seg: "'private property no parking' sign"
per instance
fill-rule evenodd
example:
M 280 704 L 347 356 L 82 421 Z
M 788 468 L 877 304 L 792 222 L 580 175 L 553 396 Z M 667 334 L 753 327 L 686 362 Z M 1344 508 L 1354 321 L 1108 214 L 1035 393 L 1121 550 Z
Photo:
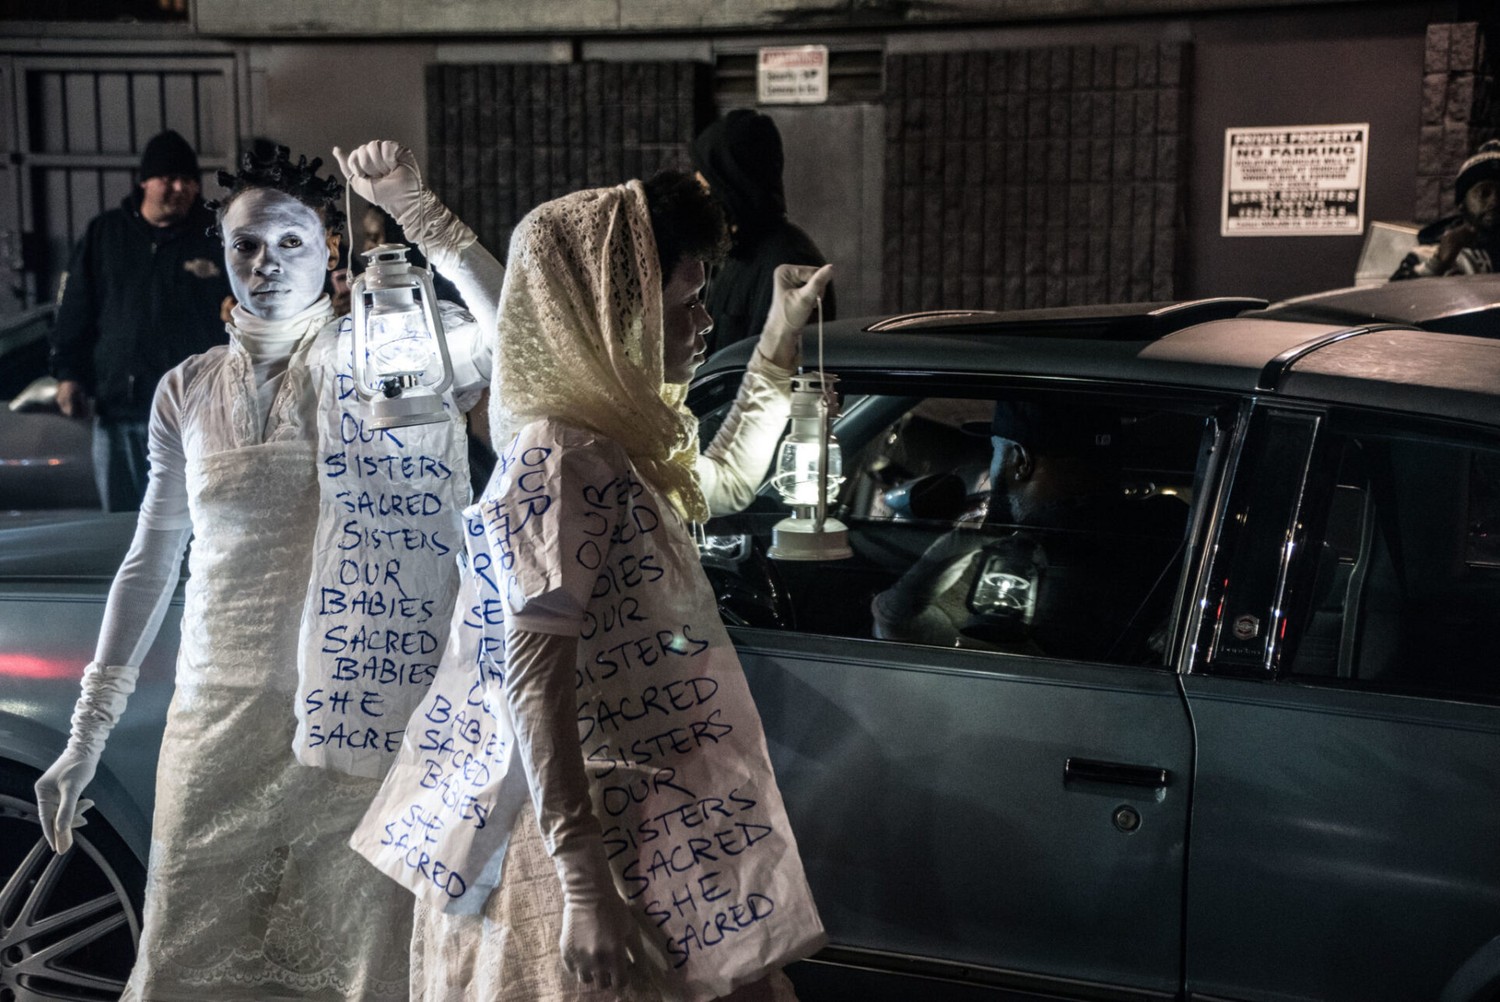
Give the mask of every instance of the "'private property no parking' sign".
M 1221 236 L 1354 235 L 1362 234 L 1369 124 L 1232 128 L 1226 130 Z

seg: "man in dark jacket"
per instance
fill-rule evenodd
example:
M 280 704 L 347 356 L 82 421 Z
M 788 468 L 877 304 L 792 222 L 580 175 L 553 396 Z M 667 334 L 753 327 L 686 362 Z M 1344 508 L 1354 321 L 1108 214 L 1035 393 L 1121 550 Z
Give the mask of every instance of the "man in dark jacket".
M 1418 234 L 1418 245 L 1402 262 L 1392 280 L 1446 275 L 1491 273 L 1500 268 L 1500 140 L 1489 140 L 1462 165 L 1455 179 L 1455 196 L 1459 212 L 1425 226 Z
M 117 207 L 94 218 L 76 247 L 59 291 L 59 304 L 51 336 L 51 369 L 59 381 L 58 404 L 64 414 L 76 418 L 94 417 L 94 459 L 96 479 L 105 511 L 127 511 L 139 508 L 147 480 L 147 424 L 153 394 L 161 376 L 185 358 L 227 341 L 221 310 L 230 290 L 223 269 L 223 245 L 211 232 L 215 219 L 200 198 L 200 170 L 194 150 L 177 132 L 167 130 L 149 140 L 142 155 L 139 187 Z
M 961 525 L 939 537 L 891 587 L 875 596 L 871 606 L 876 638 L 947 647 L 1005 651 L 1070 659 L 1137 662 L 1155 657 L 1152 635 L 1166 615 L 1171 596 L 1170 569 L 1178 558 L 1187 508 L 1173 501 L 1126 500 L 1122 489 L 1120 447 L 1122 417 L 1114 408 L 1073 405 L 1059 401 L 997 401 L 991 422 L 990 496 L 984 522 Z
M 731 227 L 732 245 L 723 265 L 714 271 L 709 281 L 705 305 L 715 324 L 707 339 L 709 353 L 759 334 L 771 306 L 775 268 L 780 264 L 823 265 L 827 261 L 809 235 L 787 219 L 783 182 L 784 159 L 781 138 L 774 121 L 764 114 L 740 108 L 708 126 L 691 144 L 691 160 L 700 178 L 724 209 Z M 830 320 L 836 315 L 832 284 L 823 294 L 823 317 Z

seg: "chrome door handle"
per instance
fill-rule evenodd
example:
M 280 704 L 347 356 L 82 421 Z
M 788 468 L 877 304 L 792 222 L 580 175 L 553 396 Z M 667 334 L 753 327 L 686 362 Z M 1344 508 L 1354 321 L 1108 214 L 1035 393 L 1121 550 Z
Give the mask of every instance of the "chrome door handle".
M 1165 768 L 1069 757 L 1065 760 L 1064 783 L 1080 781 L 1154 788 L 1164 788 L 1169 784 L 1170 772 Z

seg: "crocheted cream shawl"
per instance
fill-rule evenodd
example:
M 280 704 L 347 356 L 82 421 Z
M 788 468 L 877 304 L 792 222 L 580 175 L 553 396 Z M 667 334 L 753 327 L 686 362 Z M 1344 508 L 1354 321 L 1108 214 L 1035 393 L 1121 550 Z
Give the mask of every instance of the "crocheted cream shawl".
M 697 453 L 697 421 L 685 406 L 686 386 L 663 383 L 663 281 L 644 190 L 637 180 L 625 185 L 577 192 L 538 206 L 523 218 L 513 233 L 498 312 L 498 347 L 493 372 L 490 417 L 492 439 L 500 449 L 528 422 L 550 417 L 593 431 L 622 445 L 642 476 L 669 499 L 686 521 L 705 521 L 709 514 L 694 466 Z

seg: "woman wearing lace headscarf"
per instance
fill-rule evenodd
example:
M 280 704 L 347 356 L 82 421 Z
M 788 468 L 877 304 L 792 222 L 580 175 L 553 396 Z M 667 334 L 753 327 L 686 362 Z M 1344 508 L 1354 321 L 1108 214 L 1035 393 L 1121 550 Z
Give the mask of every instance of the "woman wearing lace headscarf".
M 299 662 L 315 661 L 328 642 L 317 631 L 332 598 L 315 577 L 319 559 L 333 553 L 359 567 L 388 560 L 395 539 L 458 537 L 465 444 L 455 399 L 447 419 L 390 437 L 362 431 L 360 401 L 347 391 L 353 358 L 349 324 L 335 317 L 323 280 L 335 263 L 341 184 L 317 173 L 321 163 L 278 149 L 246 156 L 239 173 L 219 175 L 229 194 L 216 206 L 235 305 L 228 325 L 229 343 L 189 358 L 163 376 L 152 401 L 149 483 L 131 547 L 110 589 L 94 660 L 85 670 L 67 747 L 36 785 L 42 828 L 54 850 L 67 852 L 111 729 L 121 714 L 172 598 L 184 552 L 192 538 L 174 691 L 161 746 L 138 958 L 123 998 L 156 1002 L 264 1002 L 269 999 L 398 1002 L 407 996 L 410 902 L 400 890 L 372 876 L 346 843 L 385 771 L 359 728 L 361 751 L 299 721 L 299 711 L 328 686 L 299 694 Z M 428 251 L 452 266 L 471 303 L 495 303 L 501 267 L 447 211 L 425 192 Z M 457 582 L 450 555 L 415 550 L 402 553 L 402 581 L 413 593 L 449 607 Z M 488 354 L 473 318 L 447 310 L 460 386 L 475 395 L 488 377 Z M 425 497 L 423 530 L 345 508 L 344 499 L 390 497 L 392 487 Z M 374 702 L 398 741 L 405 721 L 372 681 L 361 680 L 361 697 Z M 390 601 L 373 588 L 360 593 L 366 606 Z M 381 160 L 377 143 L 354 159 Z M 387 610 L 379 625 L 402 629 Z
M 397 765 L 355 837 L 356 848 L 419 896 L 413 940 L 412 998 L 438 1000 L 792 999 L 795 995 L 780 967 L 817 949 L 824 940 L 746 683 L 702 571 L 690 525 L 749 503 L 785 423 L 798 338 L 831 269 L 784 267 L 775 304 L 732 410 L 709 449 L 699 456 L 695 420 L 683 403 L 711 322 L 700 301 L 705 265 L 723 246 L 723 218 L 691 177 L 666 171 L 649 181 L 578 193 L 541 205 L 514 232 L 501 302 L 490 420 L 500 462 L 481 500 L 469 513 L 468 564 L 447 652 L 427 702 L 414 713 Z

